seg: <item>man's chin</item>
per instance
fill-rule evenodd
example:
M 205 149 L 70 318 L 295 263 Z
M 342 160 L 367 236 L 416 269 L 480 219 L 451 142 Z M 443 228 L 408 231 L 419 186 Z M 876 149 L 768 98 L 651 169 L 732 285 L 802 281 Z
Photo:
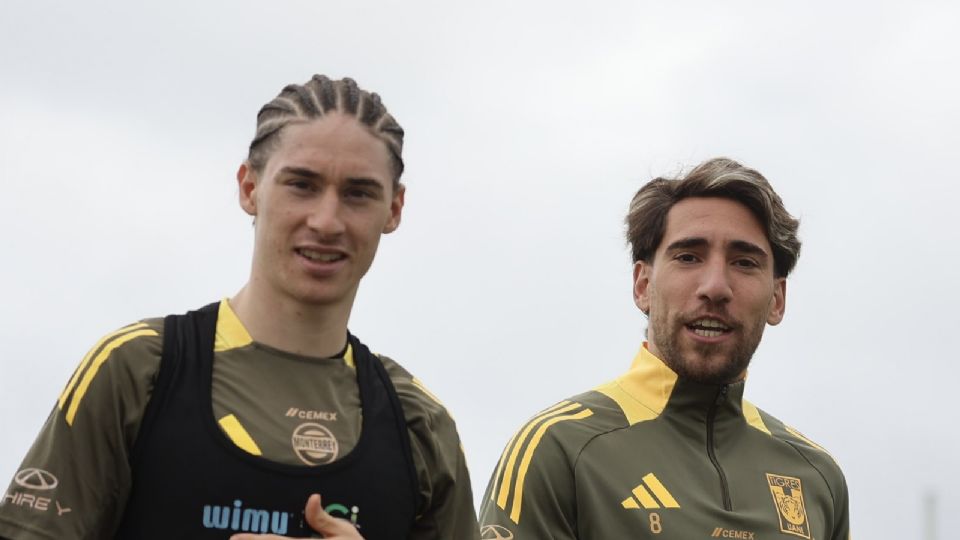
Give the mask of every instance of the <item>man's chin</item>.
M 707 356 L 700 355 L 686 356 L 682 361 L 678 369 L 674 369 L 680 378 L 704 384 L 725 384 L 739 381 L 743 378 L 748 362 L 742 362 L 738 361 L 727 354 L 712 354 Z

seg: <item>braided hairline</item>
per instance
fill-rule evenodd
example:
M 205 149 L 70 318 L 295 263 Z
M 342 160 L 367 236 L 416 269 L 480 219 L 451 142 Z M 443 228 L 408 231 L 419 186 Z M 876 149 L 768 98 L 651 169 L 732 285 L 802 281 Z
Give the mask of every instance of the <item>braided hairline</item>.
M 693 197 L 718 197 L 733 200 L 746 206 L 761 224 L 773 251 L 775 277 L 785 277 L 793 270 L 800 253 L 801 243 L 797 235 L 799 221 L 788 213 L 780 198 L 765 178 L 757 171 L 728 158 L 714 158 L 699 165 L 682 178 L 656 178 L 642 187 L 633 198 L 625 221 L 627 226 L 627 239 L 631 246 L 633 261 L 651 261 L 665 233 L 667 216 L 671 207 L 682 199 Z
M 257 131 L 249 147 L 248 161 L 254 170 L 261 171 L 279 142 L 279 133 L 288 125 L 305 122 L 322 117 L 332 112 L 353 115 L 360 123 L 368 127 L 373 135 L 383 141 L 389 151 L 394 174 L 393 185 L 398 185 L 403 169 L 402 151 L 404 131 L 388 112 L 379 95 L 362 90 L 353 79 L 347 78 L 334 81 L 323 75 L 315 75 L 304 85 L 291 84 L 283 88 L 279 95 L 260 109 L 257 116 Z

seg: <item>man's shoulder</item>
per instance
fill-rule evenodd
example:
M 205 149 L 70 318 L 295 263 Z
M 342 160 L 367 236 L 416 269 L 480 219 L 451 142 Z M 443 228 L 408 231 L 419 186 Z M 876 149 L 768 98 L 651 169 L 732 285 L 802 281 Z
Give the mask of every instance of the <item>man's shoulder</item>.
M 116 370 L 115 368 L 145 363 L 158 365 L 162 352 L 164 319 L 159 316 L 140 320 L 116 329 L 101 336 L 86 353 L 80 362 L 79 369 L 92 376 L 102 369 Z
M 415 376 L 395 360 L 388 356 L 377 354 L 387 373 L 395 389 L 407 420 L 408 425 L 416 423 L 425 423 L 429 429 L 439 423 L 452 422 L 452 417 L 443 402 L 435 393 L 431 391 L 423 381 Z
M 811 439 L 795 428 L 769 413 L 744 400 L 744 412 L 748 422 L 751 426 L 792 447 L 823 474 L 842 478 L 842 472 L 838 462 L 826 448 Z
M 101 337 L 88 351 L 80 361 L 58 400 L 58 408 L 63 411 L 67 423 L 72 425 L 75 417 L 83 408 L 84 403 L 102 403 L 104 407 L 110 407 L 113 399 L 117 396 L 116 388 L 128 388 L 137 395 L 146 392 L 159 368 L 162 346 L 163 318 L 148 318 L 122 327 Z
M 585 447 L 598 437 L 629 427 L 630 423 L 622 408 L 613 400 L 597 390 L 590 390 L 559 401 L 537 412 L 519 427 L 508 444 L 507 453 L 523 449 L 532 458 L 552 459 L 546 456 L 554 455 L 553 459 L 562 458 L 572 468 Z

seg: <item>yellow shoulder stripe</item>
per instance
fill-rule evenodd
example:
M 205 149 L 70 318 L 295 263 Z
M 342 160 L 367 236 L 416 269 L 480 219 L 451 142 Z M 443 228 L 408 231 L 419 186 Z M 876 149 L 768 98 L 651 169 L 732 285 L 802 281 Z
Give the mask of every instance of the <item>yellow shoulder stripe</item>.
M 794 428 L 785 424 L 784 427 L 789 433 L 804 441 L 808 444 L 824 453 L 835 463 L 839 466 L 839 464 L 834 456 L 822 446 L 811 440 Z
M 744 399 L 742 403 L 743 412 L 746 420 L 749 425 L 769 435 L 772 435 L 769 429 L 768 429 L 763 421 L 759 411 L 755 405 Z
M 58 408 L 62 410 L 67 399 L 78 381 L 81 374 L 87 367 L 95 353 L 108 341 L 118 336 L 130 331 L 147 327 L 146 323 L 136 323 L 124 327 L 101 338 L 86 354 L 73 374 L 67 385 L 61 394 L 58 401 Z
M 426 387 L 418 378 L 415 377 L 411 379 L 411 383 L 428 397 L 442 407 L 444 406 L 440 399 L 428 389 Z
M 233 414 L 228 414 L 218 421 L 219 425 L 234 444 L 243 450 L 253 455 L 260 456 L 263 454 L 253 439 Z
M 510 451 L 505 466 L 501 458 L 504 473 L 496 500 L 499 507 L 505 509 L 506 503 L 514 473 L 513 469 L 520 452 L 530 433 L 540 422 L 548 418 L 579 408 L 581 404 L 564 401 L 548 409 L 530 420 L 512 440 L 504 452 Z
M 148 336 L 158 336 L 157 332 L 149 328 L 142 328 L 121 334 L 111 341 L 105 344 L 99 352 L 93 357 L 90 365 L 84 374 L 70 402 L 66 415 L 66 421 L 68 425 L 72 425 L 80 403 L 100 368 L 107 360 L 110 356 L 112 352 L 122 345 L 139 337 Z M 78 369 L 78 373 L 82 370 L 83 366 Z M 84 360 L 89 362 L 89 358 Z
M 553 425 L 561 421 L 578 420 L 589 417 L 594 413 L 589 409 L 585 409 L 577 413 L 565 415 L 555 416 L 540 425 L 530 442 L 523 456 L 515 486 L 515 493 L 511 510 L 510 517 L 513 522 L 518 524 L 519 522 L 524 485 L 524 481 L 534 452 L 539 444 L 546 431 Z
M 490 492 L 490 497 L 500 508 L 505 510 L 512 490 L 514 499 L 511 508 L 511 520 L 518 522 L 520 513 L 524 482 L 536 449 L 549 428 L 559 422 L 587 418 L 593 414 L 591 410 L 583 408 L 583 404 L 567 401 L 562 401 L 533 417 L 511 438 L 503 452 L 497 466 Z

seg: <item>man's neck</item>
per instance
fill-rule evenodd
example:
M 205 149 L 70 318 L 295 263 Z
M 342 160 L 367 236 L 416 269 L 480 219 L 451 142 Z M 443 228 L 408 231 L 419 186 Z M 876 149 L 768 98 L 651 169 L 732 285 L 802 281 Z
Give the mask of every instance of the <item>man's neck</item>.
M 290 298 L 259 294 L 249 283 L 229 300 L 231 307 L 254 341 L 283 351 L 306 356 L 325 358 L 339 354 L 346 345 L 347 325 L 352 304 L 344 306 L 310 306 Z

